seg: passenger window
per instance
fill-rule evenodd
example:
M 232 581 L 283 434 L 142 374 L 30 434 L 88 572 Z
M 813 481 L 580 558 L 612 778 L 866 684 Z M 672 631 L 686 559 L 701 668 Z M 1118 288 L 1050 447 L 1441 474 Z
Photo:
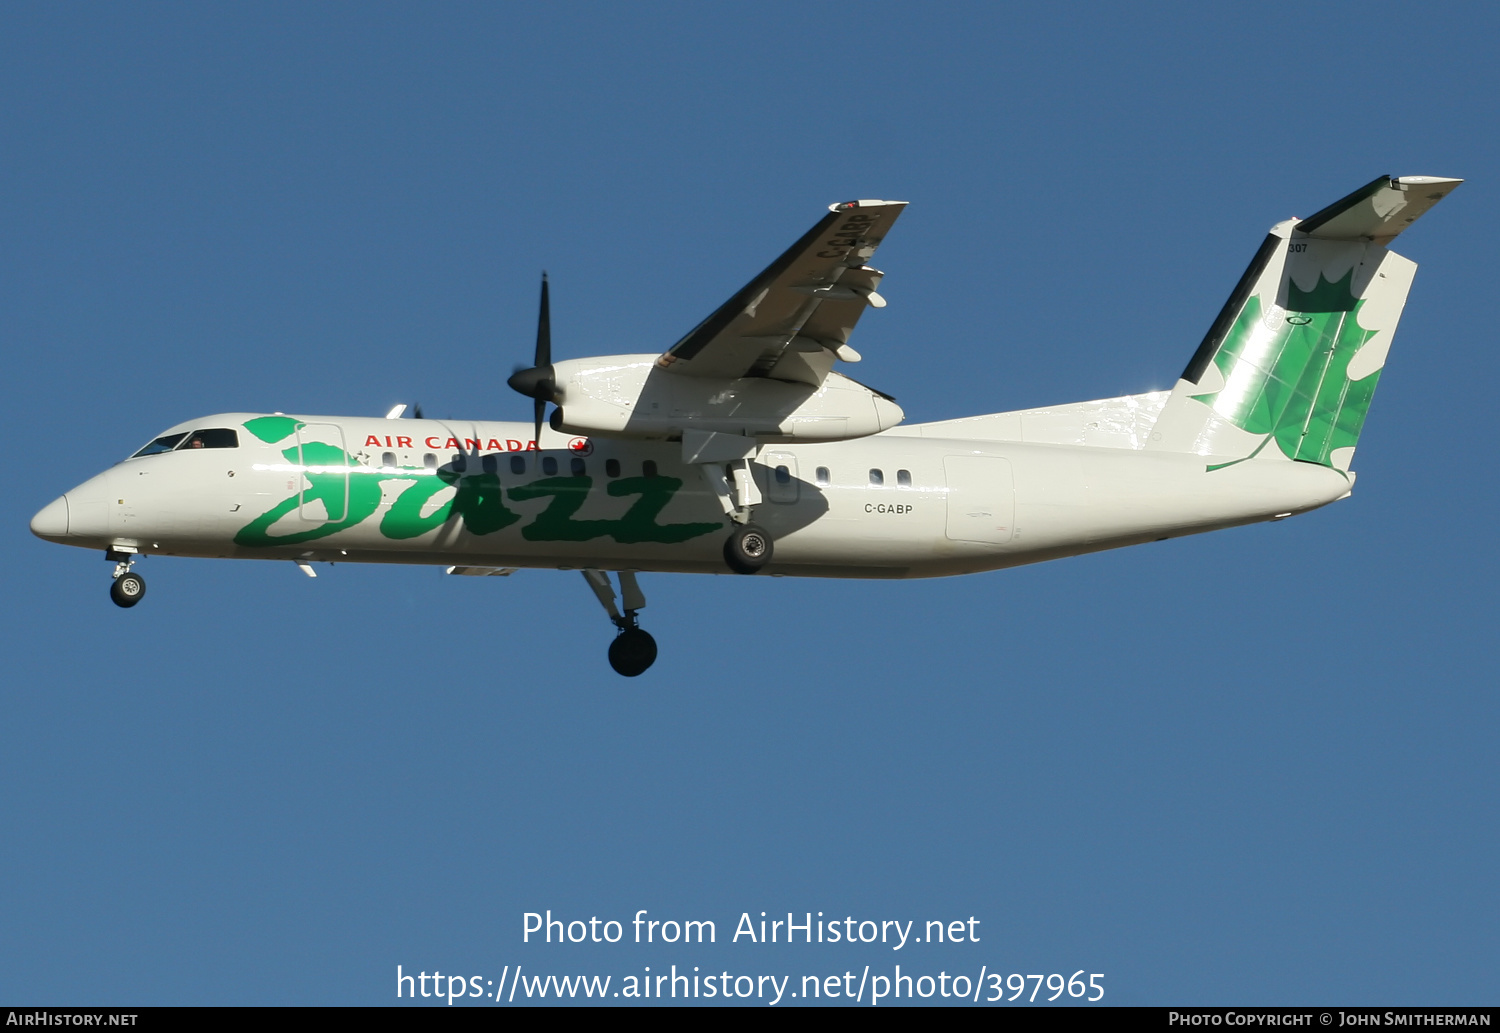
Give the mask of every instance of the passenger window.
M 883 474 L 882 470 L 872 468 L 869 472 L 869 484 L 872 486 L 883 486 L 884 482 Z
M 526 471 L 526 462 L 524 457 L 518 454 L 513 454 L 509 460 L 510 469 L 513 474 L 524 474 Z
M 897 470 L 897 487 L 908 488 L 912 487 L 912 481 L 910 471 L 903 469 Z
M 186 437 L 186 432 L 158 437 L 131 456 L 132 458 L 162 453 L 170 451 Z
M 614 478 L 620 476 L 621 470 L 619 460 L 611 458 L 606 460 L 605 469 L 607 476 Z
M 485 474 L 493 475 L 498 472 L 498 457 L 492 454 L 481 457 L 481 465 L 482 469 Z
M 817 467 L 815 473 L 816 482 L 818 486 L 827 487 L 830 483 L 830 472 L 828 467 Z
M 382 454 L 382 467 L 386 469 L 394 469 L 397 463 L 395 454 L 392 452 L 386 452 Z
M 204 429 L 194 431 L 180 447 L 184 449 L 223 448 L 238 448 L 237 432 L 232 429 Z
M 549 476 L 556 474 L 558 469 L 557 461 L 555 457 L 548 456 L 543 458 L 542 463 L 542 467 L 543 473 Z
M 438 464 L 436 454 L 428 453 L 424 455 L 423 463 L 425 468 L 430 471 L 435 471 Z
M 655 478 L 658 474 L 657 465 L 655 461 L 647 460 L 642 463 L 642 471 L 644 476 L 648 478 Z
M 775 468 L 774 475 L 776 482 L 781 485 L 788 485 L 791 481 L 791 476 L 788 467 L 784 465 L 780 465 Z
M 573 457 L 570 461 L 570 469 L 573 476 L 584 476 L 586 473 L 586 465 L 584 460 L 579 457 Z
M 451 464 L 452 468 L 455 472 L 464 473 L 467 468 L 467 458 L 463 453 L 453 455 Z

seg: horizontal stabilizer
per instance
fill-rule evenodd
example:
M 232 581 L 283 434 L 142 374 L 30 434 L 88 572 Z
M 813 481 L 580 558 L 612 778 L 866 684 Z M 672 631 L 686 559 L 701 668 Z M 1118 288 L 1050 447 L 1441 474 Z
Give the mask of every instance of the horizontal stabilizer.
M 1298 223 L 1294 229 L 1313 238 L 1350 241 L 1369 240 L 1385 246 L 1461 183 L 1460 179 L 1425 176 L 1382 177 Z

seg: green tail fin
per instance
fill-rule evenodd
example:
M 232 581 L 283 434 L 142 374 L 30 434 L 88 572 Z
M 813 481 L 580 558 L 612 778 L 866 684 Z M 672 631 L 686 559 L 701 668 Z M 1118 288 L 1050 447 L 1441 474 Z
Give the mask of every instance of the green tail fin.
M 1384 177 L 1304 221 L 1291 220 L 1275 226 L 1183 374 L 1156 424 L 1149 447 L 1239 459 L 1268 455 L 1348 469 L 1417 265 L 1383 246 L 1459 182 L 1414 176 L 1398 180 Z

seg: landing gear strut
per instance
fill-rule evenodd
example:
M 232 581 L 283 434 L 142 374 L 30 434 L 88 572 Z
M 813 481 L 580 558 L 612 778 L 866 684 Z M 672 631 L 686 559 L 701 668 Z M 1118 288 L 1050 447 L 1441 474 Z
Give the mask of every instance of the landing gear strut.
M 616 672 L 627 677 L 639 676 L 654 663 L 658 651 L 654 638 L 638 625 L 637 612 L 647 604 L 632 571 L 618 572 L 623 615 L 616 606 L 614 589 L 606 572 L 590 568 L 583 571 L 584 576 L 618 631 L 608 650 L 609 663 Z
M 731 570 L 741 574 L 755 574 L 771 561 L 773 553 L 773 539 L 765 529 L 752 522 L 755 508 L 763 500 L 753 475 L 753 458 L 745 457 L 729 464 L 729 477 L 725 473 L 725 467 L 716 463 L 701 464 L 704 475 L 726 514 L 736 525 L 724 545 L 724 559 Z
M 111 550 L 106 553 L 106 559 L 117 561 L 110 590 L 110 597 L 115 604 L 123 608 L 134 607 L 144 596 L 147 587 L 144 579 L 130 570 L 135 558 L 135 554 Z

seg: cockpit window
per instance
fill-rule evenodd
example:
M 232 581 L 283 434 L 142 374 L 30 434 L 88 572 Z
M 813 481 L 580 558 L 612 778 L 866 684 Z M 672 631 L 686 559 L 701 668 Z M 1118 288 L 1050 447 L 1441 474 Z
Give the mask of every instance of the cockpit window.
M 218 428 L 210 428 L 165 435 L 157 438 L 131 456 L 133 458 L 158 454 L 176 450 L 238 448 L 238 434 L 234 429 Z
M 193 431 L 179 447 L 184 450 L 206 448 L 238 448 L 237 432 L 232 429 L 203 429 Z
M 170 451 L 186 437 L 186 432 L 164 435 L 154 440 L 131 456 L 132 458 L 151 455 Z

